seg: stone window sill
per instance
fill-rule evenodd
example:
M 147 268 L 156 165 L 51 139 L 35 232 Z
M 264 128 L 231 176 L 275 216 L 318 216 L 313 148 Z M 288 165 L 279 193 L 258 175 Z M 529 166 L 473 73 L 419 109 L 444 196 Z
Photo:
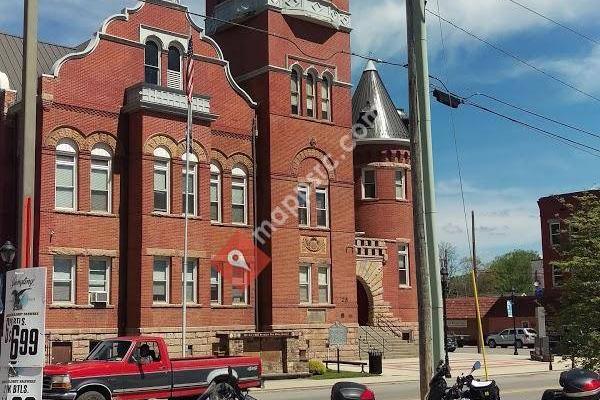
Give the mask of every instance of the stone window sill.
M 212 303 L 211 308 L 216 309 L 250 309 L 251 307 L 252 306 L 244 304 L 236 305 L 223 305 L 213 304 Z
M 92 305 L 74 304 L 70 304 L 66 303 L 64 304 L 54 303 L 49 306 L 50 309 L 96 309 L 100 310 L 107 309 L 114 309 L 115 307 L 114 305 L 110 305 L 99 307 L 94 306 Z
M 336 305 L 334 304 L 321 304 L 318 303 L 314 304 L 302 304 L 298 305 L 299 308 L 304 309 L 320 309 L 325 308 L 332 309 L 336 307 Z
M 372 202 L 379 201 L 379 198 L 362 198 L 361 201 L 366 202 Z
M 213 226 L 220 227 L 224 227 L 243 228 L 251 228 L 251 225 L 247 224 L 233 223 L 227 223 L 211 221 L 211 225 Z
M 301 120 L 313 122 L 325 125 L 333 126 L 337 125 L 335 123 L 330 120 L 315 118 L 317 117 L 310 117 L 302 115 L 292 114 L 290 114 L 290 117 Z
M 408 285 L 399 285 L 399 289 L 408 290 L 414 289 L 411 287 L 413 286 Z
M 184 219 L 186 215 L 182 214 L 174 214 L 159 212 L 155 211 L 151 213 L 152 216 L 165 218 L 180 219 Z M 190 215 L 188 220 L 199 220 L 197 221 L 203 220 L 202 218 L 198 216 Z
M 324 227 L 308 226 L 299 226 L 299 230 L 304 231 L 314 231 L 329 232 L 332 230 L 328 227 Z
M 117 214 L 103 212 L 91 211 L 80 211 L 76 210 L 58 209 L 54 209 L 53 211 L 58 214 L 72 215 L 85 216 L 99 217 L 108 218 L 118 218 Z
M 154 303 L 153 305 L 152 303 L 152 308 L 182 308 L 183 304 L 178 304 L 158 303 Z M 202 308 L 202 304 L 192 303 L 188 303 L 186 307 L 187 308 Z

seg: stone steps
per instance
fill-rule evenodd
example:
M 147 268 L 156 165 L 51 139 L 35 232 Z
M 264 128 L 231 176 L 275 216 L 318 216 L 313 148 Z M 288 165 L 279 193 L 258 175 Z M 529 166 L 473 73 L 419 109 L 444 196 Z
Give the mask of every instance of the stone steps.
M 382 328 L 374 327 L 359 327 L 359 336 L 360 348 L 359 355 L 361 359 L 368 359 L 368 350 L 373 349 L 378 350 L 383 352 L 386 359 L 396 359 L 418 357 L 418 347 L 416 343 L 406 341 L 396 335 L 396 334 L 384 331 Z

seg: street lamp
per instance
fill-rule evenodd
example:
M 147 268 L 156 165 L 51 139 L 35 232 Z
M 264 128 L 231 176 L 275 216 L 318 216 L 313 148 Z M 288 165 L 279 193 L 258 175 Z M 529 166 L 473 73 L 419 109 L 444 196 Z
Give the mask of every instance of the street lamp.
M 16 253 L 16 249 L 14 245 L 10 241 L 6 241 L 0 249 L 0 257 L 5 266 L 5 271 L 11 270 L 12 266 Z
M 0 257 L 5 267 L 0 269 L 0 314 L 4 314 L 4 304 L 6 288 L 6 272 L 12 269 L 13 262 L 16 254 L 16 248 L 10 241 L 6 241 L 4 245 L 0 249 Z M 2 328 L 3 323 L 3 319 L 0 319 L 0 328 Z
M 447 254 L 443 259 L 441 265 L 442 292 L 443 302 L 443 311 L 444 333 L 444 345 L 445 353 L 446 377 L 451 379 L 451 373 L 449 360 L 448 339 L 447 309 L 447 300 L 449 285 L 449 275 L 447 261 Z
M 516 316 L 516 312 L 515 295 L 515 291 L 514 286 L 511 291 L 512 311 L 513 320 L 514 338 L 514 355 L 519 355 L 518 351 L 517 342 L 517 337 Z

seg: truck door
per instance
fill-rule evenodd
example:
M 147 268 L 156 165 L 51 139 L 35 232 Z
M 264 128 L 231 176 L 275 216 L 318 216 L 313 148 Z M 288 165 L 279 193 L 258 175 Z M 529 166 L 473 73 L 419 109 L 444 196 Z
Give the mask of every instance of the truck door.
M 152 398 L 157 398 L 162 399 L 171 397 L 172 383 L 172 375 L 169 366 L 168 355 L 162 354 L 158 343 L 154 341 L 136 342 L 136 347 L 126 365 L 126 370 L 121 383 L 121 391 L 119 398 L 131 400 L 138 400 Z

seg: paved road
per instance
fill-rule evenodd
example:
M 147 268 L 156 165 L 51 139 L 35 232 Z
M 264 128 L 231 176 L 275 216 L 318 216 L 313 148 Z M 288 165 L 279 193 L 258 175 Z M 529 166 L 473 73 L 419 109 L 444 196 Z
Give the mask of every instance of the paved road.
M 514 347 L 502 348 L 498 347 L 493 349 L 486 347 L 486 354 L 494 354 L 513 355 L 514 351 Z M 466 354 L 477 354 L 477 346 L 466 346 L 463 348 L 458 348 L 455 353 Z M 532 349 L 527 348 L 518 349 L 519 355 L 529 355 Z
M 517 376 L 507 376 L 499 377 L 497 381 L 500 387 L 502 400 L 540 400 L 544 389 L 558 387 L 559 372 L 548 372 L 540 374 Z M 326 400 L 330 399 L 330 389 L 320 388 L 313 389 L 305 388 L 307 389 L 298 390 L 262 391 L 251 394 L 259 400 Z M 408 382 L 396 384 L 386 384 L 370 385 L 375 392 L 377 400 L 419 400 L 418 382 Z

